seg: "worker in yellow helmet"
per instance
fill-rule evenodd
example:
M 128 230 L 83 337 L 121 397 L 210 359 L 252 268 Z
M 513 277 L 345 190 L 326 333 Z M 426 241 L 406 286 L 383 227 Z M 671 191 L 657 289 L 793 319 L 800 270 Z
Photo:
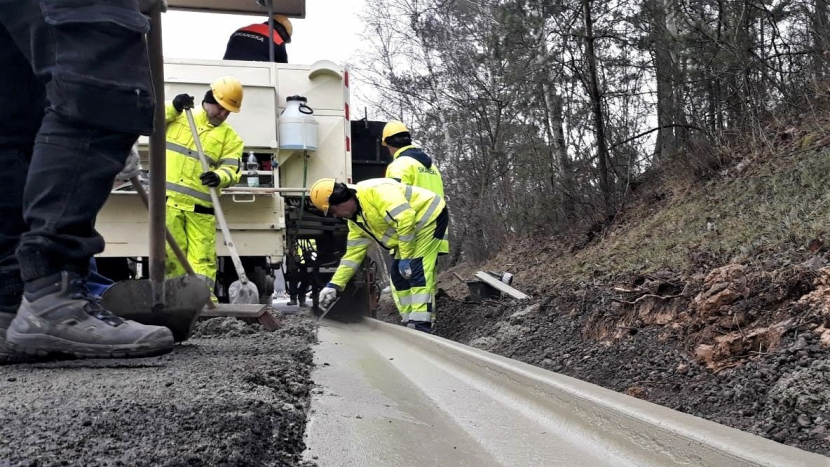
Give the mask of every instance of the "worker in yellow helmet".
M 258 24 L 253 24 L 239 29 L 232 34 L 228 42 L 223 59 L 228 60 L 255 61 L 270 61 L 270 38 L 268 22 Z M 293 32 L 293 27 L 289 19 L 283 15 L 274 15 L 273 28 L 274 56 L 274 63 L 288 63 L 286 43 L 290 43 Z
M 209 188 L 213 187 L 219 189 L 237 184 L 241 176 L 241 159 L 244 145 L 238 134 L 226 121 L 230 113 L 240 112 L 243 96 L 243 88 L 239 80 L 231 76 L 224 76 L 213 82 L 205 95 L 200 109 L 193 114 L 200 141 L 211 170 L 204 172 L 196 151 L 196 147 L 188 121 L 183 110 L 194 106 L 194 98 L 186 94 L 178 94 L 165 108 L 167 126 L 166 130 L 167 140 L 166 163 L 167 179 L 167 226 L 177 242 L 185 252 L 188 260 L 197 274 L 205 280 L 210 289 L 214 289 L 216 273 L 216 223 Z M 186 272 L 168 246 L 166 268 L 166 274 L 170 277 L 181 276 Z
M 386 178 L 367 180 L 352 186 L 337 182 L 333 179 L 321 179 L 312 186 L 310 196 L 312 203 L 324 213 L 347 220 L 349 231 L 346 250 L 332 279 L 320 293 L 319 300 L 323 307 L 335 299 L 338 291 L 342 291 L 359 267 L 373 241 L 385 248 L 397 250 L 391 273 L 394 300 L 404 322 L 408 327 L 431 333 L 434 316 L 433 308 L 436 273 L 435 263 L 447 229 L 449 217 L 444 200 L 432 191 L 408 185 Z
M 404 184 L 424 188 L 434 192 L 443 198 L 445 197 L 442 176 L 431 158 L 424 151 L 413 144 L 410 132 L 404 123 L 397 121 L 390 121 L 384 126 L 381 144 L 387 148 L 393 160 L 387 167 L 386 177 L 394 179 Z M 440 255 L 449 253 L 449 243 L 446 238 L 441 245 Z

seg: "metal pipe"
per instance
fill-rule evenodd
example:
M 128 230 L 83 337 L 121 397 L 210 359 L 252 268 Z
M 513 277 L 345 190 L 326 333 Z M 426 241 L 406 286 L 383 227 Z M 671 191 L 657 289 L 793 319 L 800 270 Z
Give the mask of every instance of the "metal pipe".
M 149 199 L 149 244 L 150 278 L 153 296 L 153 311 L 159 311 L 165 307 L 165 293 L 164 278 L 165 272 L 166 190 L 165 186 L 166 178 L 165 146 L 166 132 L 164 101 L 164 77 L 160 1 L 151 9 L 148 42 L 150 68 L 153 81 L 156 104 L 154 116 L 154 133 L 150 136 L 149 153 L 150 194 Z
M 307 193 L 311 190 L 307 188 L 299 188 L 277 187 L 272 188 L 266 187 L 255 188 L 243 187 L 229 187 L 223 189 L 223 193 L 300 193 Z
M 275 52 L 274 37 L 273 0 L 268 0 L 269 19 L 268 17 L 269 33 L 269 60 L 272 64 L 275 60 Z

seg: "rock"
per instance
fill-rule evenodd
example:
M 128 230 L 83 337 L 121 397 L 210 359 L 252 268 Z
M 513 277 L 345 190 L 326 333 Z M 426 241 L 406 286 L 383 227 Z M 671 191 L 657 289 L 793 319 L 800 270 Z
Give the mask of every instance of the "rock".
M 808 346 L 806 339 L 802 336 L 801 335 L 793 345 L 792 348 L 796 350 L 801 350 Z
M 800 264 L 803 267 L 808 269 L 812 271 L 818 271 L 822 269 L 826 265 L 826 261 L 820 256 L 815 255 L 806 261 Z
M 684 363 L 681 363 L 677 366 L 676 371 L 677 373 L 683 375 L 687 375 L 689 372 L 689 365 Z
M 700 316 L 705 318 L 733 303 L 740 298 L 749 295 L 749 290 L 747 286 L 746 271 L 745 266 L 738 264 L 730 264 L 711 271 L 704 280 L 704 290 L 695 297 L 693 302 Z
M 773 438 L 776 442 L 783 443 L 786 439 L 787 437 L 785 431 L 782 430 L 774 434 L 773 433 Z
M 811 426 L 812 423 L 810 419 L 811 418 L 806 415 L 803 414 L 798 416 L 797 421 L 799 425 L 803 427 L 807 427 Z

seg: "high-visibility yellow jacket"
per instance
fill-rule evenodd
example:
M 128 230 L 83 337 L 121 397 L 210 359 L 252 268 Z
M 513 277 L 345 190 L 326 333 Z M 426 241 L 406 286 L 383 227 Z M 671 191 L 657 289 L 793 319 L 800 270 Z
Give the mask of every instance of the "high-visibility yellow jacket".
M 185 112 L 177 112 L 171 103 L 165 106 L 166 120 L 167 170 L 166 188 L 168 205 L 186 211 L 193 211 L 196 204 L 209 208 L 213 207 L 208 187 L 202 184 L 199 177 L 203 172 Z M 237 184 L 241 177 L 241 159 L 244 147 L 244 143 L 234 129 L 227 122 L 215 127 L 208 120 L 206 112 L 201 108 L 192 112 L 201 143 L 211 169 L 219 175 L 220 179 L 219 189 Z
M 443 181 L 440 173 L 435 166 L 431 158 L 420 149 L 412 145 L 399 149 L 393 156 L 394 160 L 387 166 L 386 177 L 394 179 L 404 184 L 428 189 L 443 198 L 444 196 Z
M 416 246 L 416 233 L 435 221 L 446 206 L 442 198 L 435 193 L 426 189 L 402 184 L 388 178 L 384 179 L 372 179 L 361 182 L 356 185 L 357 198 L 360 208 L 353 218 L 347 221 L 349 229 L 347 248 L 330 283 L 342 290 L 359 267 L 373 241 L 377 242 L 387 249 L 398 248 L 402 259 L 412 259 Z

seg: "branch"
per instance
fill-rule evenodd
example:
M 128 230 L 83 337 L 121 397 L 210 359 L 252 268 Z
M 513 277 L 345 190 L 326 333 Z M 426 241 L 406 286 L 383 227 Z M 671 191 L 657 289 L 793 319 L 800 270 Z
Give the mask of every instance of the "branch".
M 646 294 L 639 297 L 633 301 L 627 301 L 615 298 L 611 298 L 611 301 L 623 304 L 630 305 L 634 305 L 647 298 L 652 298 L 664 300 L 672 299 L 684 296 L 681 294 L 667 296 L 663 296 L 655 294 Z
M 656 127 L 651 129 L 629 138 L 625 140 L 614 144 L 609 147 L 609 151 L 619 146 L 627 143 L 644 136 L 655 131 L 661 130 L 661 129 L 677 127 L 681 128 L 692 129 L 698 131 L 704 131 L 698 127 L 693 125 L 675 124 L 671 124 L 669 125 L 665 125 L 660 127 Z

